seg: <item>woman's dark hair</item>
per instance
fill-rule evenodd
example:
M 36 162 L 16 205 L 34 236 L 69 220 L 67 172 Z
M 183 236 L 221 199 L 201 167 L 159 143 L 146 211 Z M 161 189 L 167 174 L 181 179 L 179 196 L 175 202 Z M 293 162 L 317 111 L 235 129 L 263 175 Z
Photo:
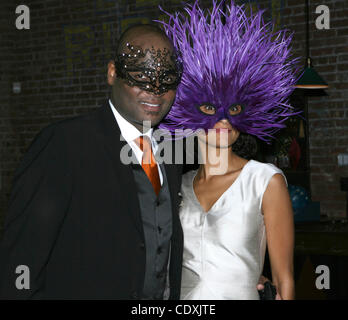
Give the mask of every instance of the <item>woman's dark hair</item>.
M 240 134 L 237 140 L 233 145 L 232 148 L 233 152 L 239 156 L 248 160 L 255 158 L 257 154 L 258 148 L 257 142 L 256 138 L 251 135 L 244 133 L 240 133 Z
M 253 159 L 257 158 L 258 146 L 256 138 L 248 134 L 244 133 L 240 133 L 240 134 L 236 142 L 233 144 L 232 149 L 235 154 L 247 160 Z M 189 154 L 190 164 L 184 163 L 184 173 L 191 170 L 199 168 L 199 151 L 198 138 L 196 135 L 194 138 L 194 154 Z M 186 143 L 184 143 L 185 154 L 184 159 L 186 159 Z

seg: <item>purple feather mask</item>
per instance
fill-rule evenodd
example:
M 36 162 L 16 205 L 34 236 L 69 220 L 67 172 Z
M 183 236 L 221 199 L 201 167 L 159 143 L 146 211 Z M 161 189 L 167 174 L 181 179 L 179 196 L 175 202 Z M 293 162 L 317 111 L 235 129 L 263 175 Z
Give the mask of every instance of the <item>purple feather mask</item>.
M 232 0 L 226 14 L 221 10 L 222 2 L 213 1 L 213 9 L 207 13 L 201 9 L 197 1 L 192 5 L 188 5 L 185 9 L 187 15 L 179 13 L 172 15 L 166 12 L 169 17 L 168 23 L 158 20 L 164 27 L 166 33 L 173 42 L 176 49 L 181 55 L 183 66 L 182 80 L 177 90 L 176 99 L 169 113 L 159 127 L 174 133 L 179 129 L 195 131 L 199 129 L 209 130 L 221 119 L 228 119 L 232 126 L 241 132 L 253 135 L 264 141 L 269 141 L 278 130 L 285 127 L 284 122 L 291 116 L 297 114 L 289 104 L 288 99 L 294 88 L 297 78 L 297 65 L 298 59 L 291 59 L 290 50 L 291 35 L 287 35 L 285 30 L 274 32 L 271 23 L 264 23 L 262 10 L 247 17 L 243 6 L 236 6 Z M 221 20 L 225 16 L 225 25 Z

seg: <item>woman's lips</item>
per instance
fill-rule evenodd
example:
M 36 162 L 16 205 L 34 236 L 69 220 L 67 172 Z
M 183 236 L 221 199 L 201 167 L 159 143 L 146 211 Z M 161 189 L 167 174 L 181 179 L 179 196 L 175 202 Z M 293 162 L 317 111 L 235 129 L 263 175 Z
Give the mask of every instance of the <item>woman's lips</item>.
M 226 132 L 230 132 L 233 130 L 226 128 L 215 128 L 213 129 L 217 132 L 216 133 Z

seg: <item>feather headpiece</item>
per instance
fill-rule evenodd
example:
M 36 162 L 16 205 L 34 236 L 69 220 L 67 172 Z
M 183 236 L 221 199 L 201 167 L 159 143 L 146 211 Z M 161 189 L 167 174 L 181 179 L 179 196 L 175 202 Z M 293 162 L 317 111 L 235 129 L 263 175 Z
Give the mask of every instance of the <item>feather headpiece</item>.
M 227 8 L 226 14 L 221 10 L 222 2 L 218 3 L 214 0 L 212 10 L 207 13 L 200 8 L 197 1 L 192 5 L 188 5 L 185 9 L 187 14 L 179 13 L 173 15 L 164 11 L 169 17 L 169 22 L 159 21 L 164 27 L 166 33 L 173 42 L 176 49 L 181 55 L 183 66 L 182 80 L 177 90 L 176 99 L 170 111 L 159 128 L 174 132 L 178 129 L 211 129 L 216 122 L 226 117 L 234 127 L 240 131 L 256 136 L 261 140 L 268 141 L 280 129 L 285 127 L 284 122 L 291 116 L 296 114 L 289 104 L 288 97 L 292 92 L 297 79 L 296 74 L 297 59 L 291 59 L 290 50 L 290 44 L 292 37 L 284 30 L 275 32 L 271 23 L 264 23 L 262 10 L 247 17 L 244 7 L 235 5 L 233 1 Z M 199 108 L 203 105 L 210 105 L 216 108 L 214 115 L 203 114 Z M 229 111 L 231 107 L 237 105 L 243 109 L 239 115 L 232 115 Z

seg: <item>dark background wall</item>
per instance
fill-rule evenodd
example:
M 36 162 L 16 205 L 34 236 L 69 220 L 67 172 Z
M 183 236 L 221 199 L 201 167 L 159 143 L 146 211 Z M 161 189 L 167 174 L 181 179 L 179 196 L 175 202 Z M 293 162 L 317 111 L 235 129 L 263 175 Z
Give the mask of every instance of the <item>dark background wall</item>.
M 48 124 L 61 119 L 78 115 L 97 107 L 108 95 L 108 87 L 106 83 L 106 63 L 112 58 L 117 37 L 130 23 L 147 22 L 160 17 L 159 4 L 168 11 L 182 10 L 182 1 L 142 0 L 123 1 L 119 0 L 28 0 L 9 4 L 7 0 L 0 3 L 0 179 L 0 224 L 5 212 L 14 172 L 23 154 L 36 134 Z M 330 85 L 328 92 L 329 96 L 310 98 L 309 106 L 311 179 L 313 199 L 321 202 L 321 215 L 340 218 L 345 216 L 345 194 L 339 189 L 339 177 L 348 175 L 348 167 L 337 167 L 337 155 L 348 150 L 348 0 L 312 0 L 310 9 L 311 53 L 316 69 Z M 268 9 L 268 16 L 274 19 L 279 26 L 283 25 L 295 31 L 293 46 L 295 55 L 303 57 L 303 64 L 305 53 L 305 19 L 304 0 L 264 0 L 251 2 L 253 6 Z M 331 22 L 331 30 L 316 30 L 315 25 L 315 8 L 321 4 L 325 4 L 330 8 Z M 17 30 L 15 26 L 16 15 L 15 8 L 22 3 L 30 8 L 31 19 L 30 30 Z M 18 94 L 12 93 L 12 82 L 21 82 L 22 92 Z M 203 2 L 210 6 L 210 1 Z
M 313 58 L 316 69 L 331 86 L 327 91 L 330 96 L 310 98 L 309 106 L 310 144 L 311 176 L 311 182 L 313 197 L 321 203 L 321 210 L 324 215 L 340 217 L 346 215 L 346 209 L 345 194 L 340 191 L 339 179 L 343 176 L 348 177 L 348 166 L 338 167 L 337 155 L 348 151 L 348 29 L 348 1 L 312 1 L 311 10 L 314 14 L 316 5 L 325 4 L 330 8 L 331 20 L 331 30 L 319 30 L 311 28 L 311 54 Z M 290 27 L 299 32 L 300 24 Z M 292 10 L 300 10 L 298 6 Z M 312 14 L 313 19 L 318 15 Z

